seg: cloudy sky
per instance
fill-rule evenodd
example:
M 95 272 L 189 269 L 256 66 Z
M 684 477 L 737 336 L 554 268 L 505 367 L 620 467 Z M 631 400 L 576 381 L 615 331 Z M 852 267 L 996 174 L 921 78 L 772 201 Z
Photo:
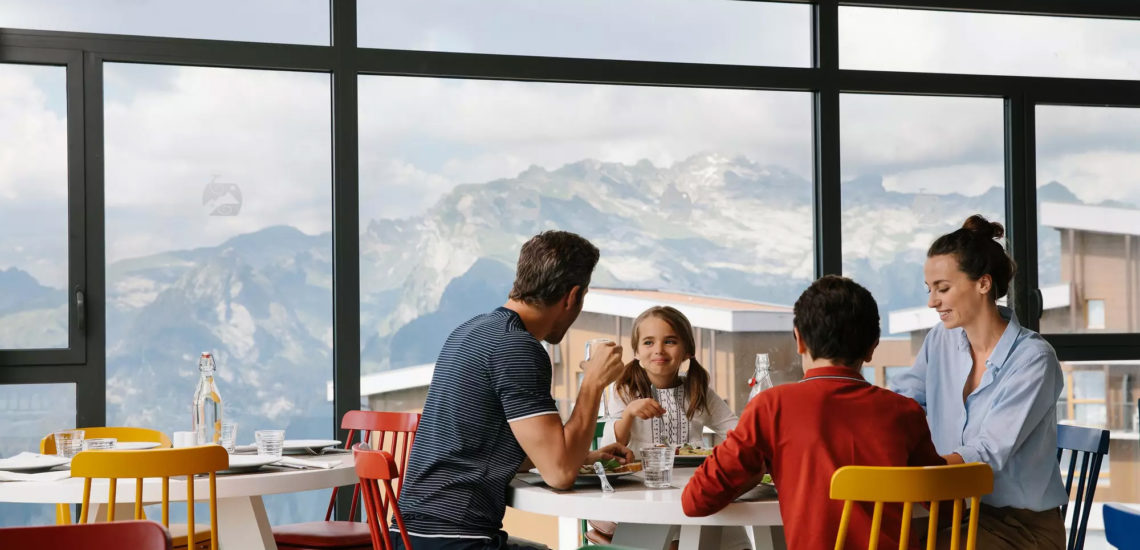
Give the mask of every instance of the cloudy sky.
M 550 169 L 585 158 L 632 164 L 643 158 L 663 167 L 702 151 L 744 155 L 759 163 L 781 165 L 810 179 L 810 97 L 805 93 L 474 81 L 366 76 L 360 79 L 361 220 L 419 214 L 455 185 L 509 177 L 534 164 Z M 290 224 L 312 234 L 331 227 L 329 79 L 327 74 L 118 64 L 105 66 L 107 261 L 174 249 L 214 245 L 230 236 L 277 224 Z M 809 11 L 806 5 L 700 0 L 663 2 L 656 0 L 545 2 L 496 0 L 360 1 L 360 44 L 372 47 L 806 67 L 810 57 Z M 846 8 L 841 11 L 841 64 L 846 68 L 1140 79 L 1140 23 L 1027 17 L 1014 27 L 1009 16 Z M 842 177 L 879 173 L 889 188 L 905 191 L 980 193 L 1002 183 L 1002 107 L 999 99 L 845 95 L 842 101 Z M 66 167 L 62 69 L 0 65 L 0 259 L 0 269 L 19 265 L 47 284 L 62 287 Z M 0 8 L 0 26 L 315 44 L 328 43 L 327 1 L 268 0 L 183 4 L 143 0 L 61 1 L 7 0 Z M 1038 109 L 1039 182 L 1062 181 L 1087 201 L 1118 199 L 1140 204 L 1140 112 L 1126 109 L 1043 107 Z M 210 182 L 235 184 L 242 194 L 237 216 L 210 216 L 202 195 Z

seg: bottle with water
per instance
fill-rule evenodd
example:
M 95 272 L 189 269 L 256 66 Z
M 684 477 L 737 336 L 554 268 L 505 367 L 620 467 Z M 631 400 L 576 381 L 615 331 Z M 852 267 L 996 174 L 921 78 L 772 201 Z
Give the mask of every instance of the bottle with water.
M 770 369 L 769 355 L 766 353 L 756 353 L 754 376 L 748 382 L 750 389 L 749 401 L 762 391 L 774 386 L 770 376 L 769 367 Z
M 212 355 L 208 352 L 202 352 L 198 365 L 200 375 L 198 384 L 194 394 L 193 411 L 193 432 L 199 445 L 219 442 L 223 415 L 223 406 L 221 398 L 214 380 L 215 364 Z

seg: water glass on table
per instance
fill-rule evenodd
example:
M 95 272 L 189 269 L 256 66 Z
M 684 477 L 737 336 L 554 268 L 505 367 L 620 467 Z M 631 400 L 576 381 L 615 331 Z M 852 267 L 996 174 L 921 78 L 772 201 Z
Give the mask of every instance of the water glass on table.
M 675 449 L 672 445 L 666 446 L 657 445 L 641 448 L 642 468 L 645 486 L 649 488 L 670 488 L 675 453 Z
M 223 422 L 221 425 L 221 429 L 219 439 L 219 444 L 230 454 L 234 453 L 235 447 L 237 424 L 236 422 Z
M 84 440 L 84 450 L 104 450 L 113 449 L 117 442 L 117 438 L 92 438 Z
M 262 456 L 281 457 L 283 448 L 284 436 L 284 430 L 258 430 L 254 432 L 257 446 L 257 454 Z
M 56 447 L 56 454 L 66 458 L 71 458 L 83 450 L 84 438 L 85 434 L 84 430 L 65 430 L 54 432 L 53 435 Z
M 602 411 L 601 420 L 607 422 L 618 419 L 612 417 L 609 408 L 609 402 L 613 389 L 613 384 L 609 384 L 603 391 L 601 398 Z M 584 360 L 589 361 L 592 355 L 591 347 L 606 343 L 616 343 L 608 338 L 595 338 L 587 341 L 585 345 Z
M 179 448 L 192 447 L 197 445 L 197 434 L 193 431 L 174 431 L 172 439 L 172 446 L 175 448 Z

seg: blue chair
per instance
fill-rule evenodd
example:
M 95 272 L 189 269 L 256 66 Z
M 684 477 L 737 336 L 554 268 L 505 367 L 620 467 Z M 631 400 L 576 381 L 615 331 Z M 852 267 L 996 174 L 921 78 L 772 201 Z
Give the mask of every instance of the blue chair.
M 1057 461 L 1064 466 L 1063 456 L 1066 450 L 1069 451 L 1065 487 L 1067 495 L 1073 495 L 1072 489 L 1078 461 L 1080 461 L 1079 479 L 1074 499 L 1074 511 L 1069 531 L 1067 550 L 1083 550 L 1088 518 L 1090 512 L 1102 462 L 1109 449 L 1109 430 L 1067 425 L 1058 425 L 1058 450 Z M 1062 506 L 1061 513 L 1065 515 L 1067 504 Z
M 1140 513 L 1112 504 L 1103 504 L 1103 516 L 1106 539 L 1113 547 L 1122 550 L 1140 550 Z

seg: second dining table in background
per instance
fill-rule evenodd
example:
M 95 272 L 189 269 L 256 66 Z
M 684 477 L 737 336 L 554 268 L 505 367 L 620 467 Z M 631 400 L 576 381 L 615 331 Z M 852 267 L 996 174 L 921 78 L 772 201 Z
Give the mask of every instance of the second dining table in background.
M 292 469 L 277 469 L 217 476 L 217 488 L 219 548 L 223 550 L 276 550 L 262 495 L 289 493 L 353 485 L 357 481 L 352 454 L 332 454 L 323 456 L 299 457 L 307 460 L 328 462 L 335 465 L 330 468 Z M 19 503 L 61 503 L 78 504 L 82 502 L 84 481 L 81 477 L 55 481 L 28 481 L 0 483 L 0 502 Z M 96 478 L 91 487 L 92 521 L 101 521 L 105 518 L 109 480 Z M 127 500 L 117 502 L 115 516 L 119 520 L 133 517 L 134 479 L 119 479 L 117 492 Z M 162 498 L 162 484 L 159 478 L 145 478 L 143 482 L 143 501 L 147 504 L 160 503 Z M 170 498 L 172 502 L 186 499 L 186 479 L 172 478 L 170 482 Z M 196 477 L 194 494 L 203 500 L 209 496 L 209 477 Z

